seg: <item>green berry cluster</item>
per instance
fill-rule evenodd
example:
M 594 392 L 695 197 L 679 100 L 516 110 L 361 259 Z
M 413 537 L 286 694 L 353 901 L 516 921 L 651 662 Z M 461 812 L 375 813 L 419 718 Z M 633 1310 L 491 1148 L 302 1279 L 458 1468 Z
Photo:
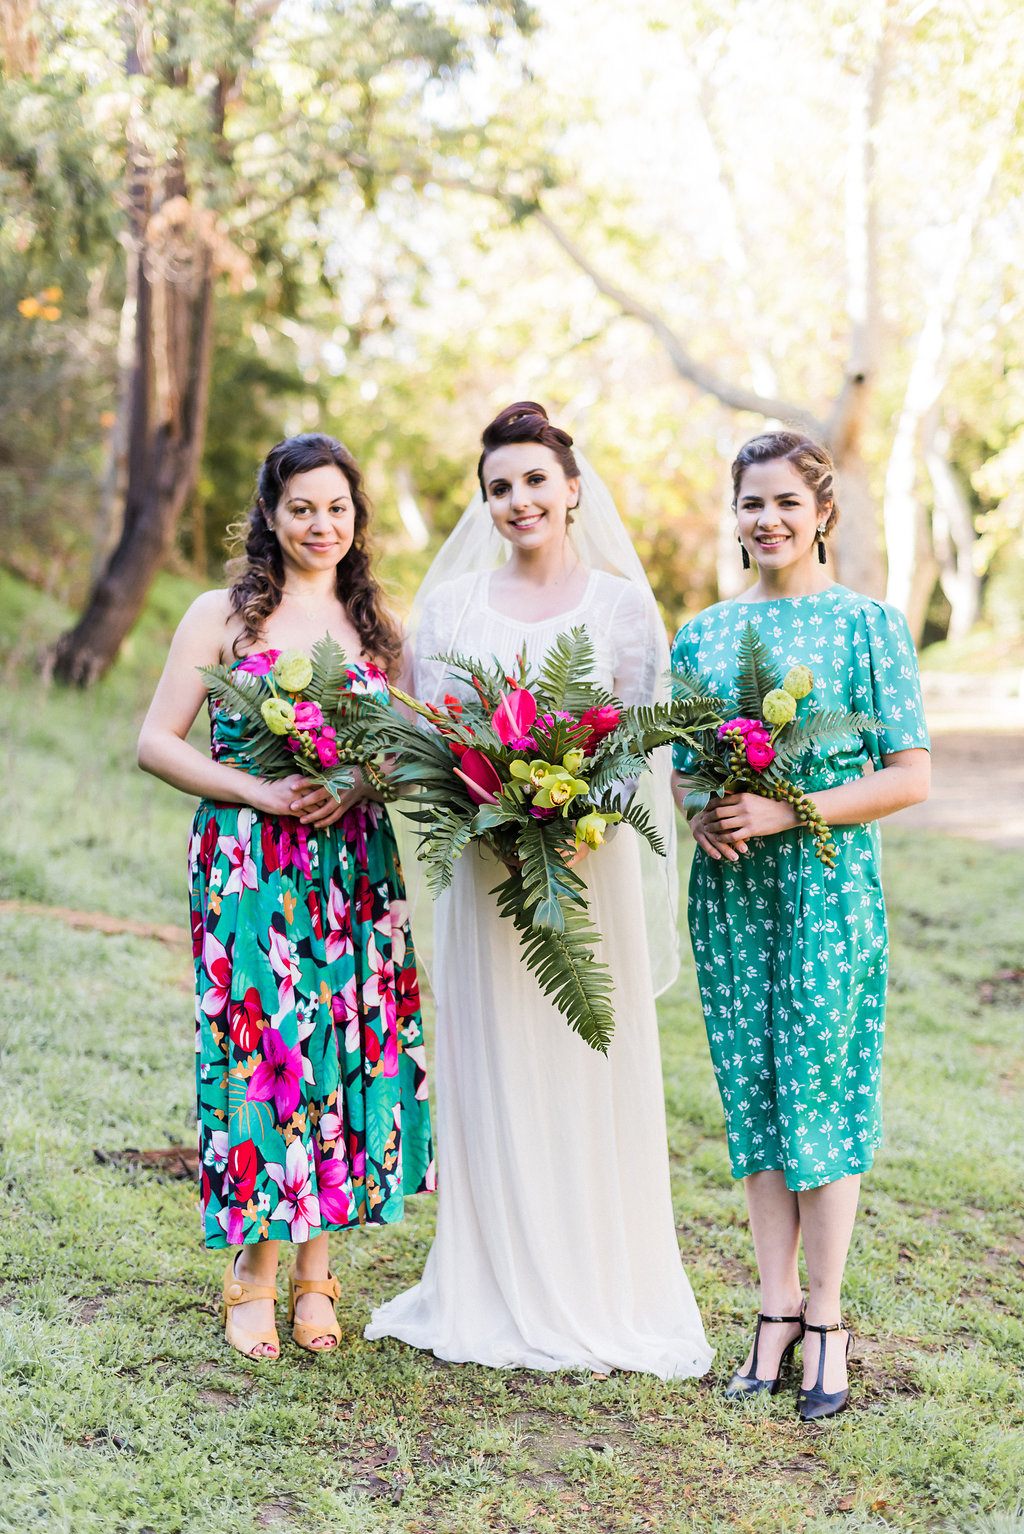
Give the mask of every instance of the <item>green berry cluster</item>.
M 757 791 L 777 801 L 789 803 L 794 810 L 801 824 L 808 830 L 815 842 L 815 853 L 825 866 L 831 869 L 835 867 L 836 847 L 830 828 L 813 803 L 799 788 L 788 780 L 771 782 L 761 781 Z

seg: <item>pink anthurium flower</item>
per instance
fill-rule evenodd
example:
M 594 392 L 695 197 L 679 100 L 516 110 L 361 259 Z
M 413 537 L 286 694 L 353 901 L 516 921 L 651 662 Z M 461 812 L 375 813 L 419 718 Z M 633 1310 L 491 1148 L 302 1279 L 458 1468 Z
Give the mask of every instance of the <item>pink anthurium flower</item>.
M 520 741 L 524 740 L 537 717 L 537 704 L 532 694 L 525 688 L 516 688 L 512 693 L 503 695 L 493 716 L 491 723 L 502 743 L 518 749 Z
M 497 804 L 497 794 L 503 786 L 501 778 L 488 758 L 479 750 L 472 748 L 463 753 L 460 767 L 454 769 L 455 773 L 466 783 L 473 802 L 477 804 Z

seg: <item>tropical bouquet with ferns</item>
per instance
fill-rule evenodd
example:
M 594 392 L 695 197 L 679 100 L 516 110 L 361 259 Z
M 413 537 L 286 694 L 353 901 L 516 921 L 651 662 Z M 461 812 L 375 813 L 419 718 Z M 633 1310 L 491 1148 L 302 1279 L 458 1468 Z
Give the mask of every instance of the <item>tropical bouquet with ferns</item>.
M 353 786 L 355 766 L 384 799 L 392 797 L 392 790 L 381 768 L 380 749 L 354 721 L 354 701 L 367 692 L 367 667 L 352 668 L 338 642 L 326 635 L 313 646 L 310 657 L 295 649 L 258 651 L 229 666 L 220 665 L 199 667 L 211 698 L 246 723 L 244 749 L 265 778 L 278 781 L 298 772 L 323 786 L 335 800 Z
M 408 814 L 417 829 L 427 882 L 436 895 L 450 885 L 455 862 L 473 840 L 487 844 L 508 870 L 494 890 L 500 911 L 518 929 L 525 961 L 567 1021 L 592 1047 L 606 1053 L 614 1027 L 611 973 L 594 955 L 600 936 L 588 912 L 585 884 L 572 862 L 582 848 L 599 849 L 610 825 L 629 824 L 663 856 L 665 849 L 647 811 L 632 795 L 634 780 L 649 769 L 652 751 L 680 740 L 697 740 L 696 730 L 712 716 L 703 700 L 683 698 L 647 707 L 630 708 L 588 678 L 594 666 L 594 650 L 584 628 L 561 635 L 540 666 L 531 670 L 524 653 L 517 659 L 515 676 L 456 653 L 438 657 L 463 683 L 469 702 L 447 694 L 441 707 L 425 704 L 394 688 L 390 694 L 432 727 L 426 730 L 378 697 L 359 700 L 369 739 L 390 758 L 390 783 L 412 795 Z
M 848 742 L 849 734 L 880 727 L 872 715 L 798 706 L 814 691 L 815 677 L 805 665 L 794 665 L 784 673 L 750 622 L 744 626 L 737 649 L 738 671 L 734 692 L 729 699 L 717 694 L 712 682 L 699 673 L 679 669 L 672 672 L 673 695 L 677 700 L 700 704 L 713 714 L 687 741 L 693 766 L 684 773 L 690 786 L 683 803 L 689 820 L 706 807 L 712 798 L 745 791 L 790 804 L 812 838 L 816 855 L 828 867 L 834 867 L 836 851 L 830 828 L 799 784 L 800 762 L 808 751 L 821 755 Z

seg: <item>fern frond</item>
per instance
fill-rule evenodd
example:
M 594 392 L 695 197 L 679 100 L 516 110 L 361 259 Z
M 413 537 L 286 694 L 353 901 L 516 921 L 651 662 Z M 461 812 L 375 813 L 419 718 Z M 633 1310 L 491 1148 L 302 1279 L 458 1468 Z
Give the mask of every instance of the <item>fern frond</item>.
M 463 815 L 449 809 L 440 809 L 430 815 L 427 832 L 420 832 L 419 852 L 424 864 L 427 881 L 432 893 L 437 896 L 451 884 L 454 863 L 473 837 L 471 823 Z
M 852 735 L 879 729 L 879 721 L 872 715 L 834 710 L 824 710 L 809 715 L 804 719 L 791 725 L 775 741 L 775 758 L 771 766 L 780 768 L 795 761 L 810 749 L 819 754 L 829 754 Z
M 737 685 L 737 704 L 741 716 L 760 719 L 762 699 L 770 691 L 780 687 L 783 674 L 773 659 L 771 653 L 760 637 L 754 625 L 748 622 L 744 627 L 737 649 L 738 670 Z
M 680 666 L 667 673 L 667 679 L 671 687 L 673 699 L 681 702 L 688 701 L 699 702 L 719 711 L 725 707 L 725 700 L 717 693 L 713 682 L 703 674 Z
M 606 1054 L 614 1029 L 614 1015 L 611 1003 L 613 984 L 611 975 L 606 966 L 594 958 L 594 948 L 599 937 L 587 915 L 572 907 L 564 913 L 564 925 L 561 931 L 534 925 L 528 911 L 524 909 L 522 884 L 518 876 L 510 876 L 492 892 L 498 897 L 500 914 L 511 919 L 520 933 L 523 956 L 528 967 L 535 975 L 543 992 L 550 997 L 569 1025 L 593 1048 Z
M 666 856 L 666 848 L 649 813 L 645 807 L 634 799 L 622 812 L 622 822 L 629 825 L 648 841 L 654 852 L 660 856 Z
M 576 627 L 566 633 L 561 634 L 546 655 L 531 688 L 539 694 L 548 710 L 580 714 L 592 708 L 615 705 L 617 700 L 590 679 L 595 663 L 593 644 L 585 628 Z
M 198 667 L 204 678 L 207 690 L 211 697 L 224 704 L 232 713 L 239 714 L 249 723 L 258 728 L 266 728 L 259 708 L 267 695 L 260 678 L 245 672 L 237 672 L 221 665 Z

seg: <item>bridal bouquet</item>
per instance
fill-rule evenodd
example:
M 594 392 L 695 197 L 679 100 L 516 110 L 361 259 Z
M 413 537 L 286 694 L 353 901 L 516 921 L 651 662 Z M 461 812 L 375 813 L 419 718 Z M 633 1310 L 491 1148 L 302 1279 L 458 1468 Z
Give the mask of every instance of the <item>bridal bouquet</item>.
M 696 672 L 673 671 L 673 691 L 678 698 L 701 702 L 715 711 L 715 717 L 687 741 L 698 765 L 685 774 L 692 786 L 684 801 L 688 820 L 704 808 L 712 798 L 745 791 L 791 804 L 800 822 L 813 838 L 815 854 L 828 867 L 834 867 L 836 851 L 830 828 L 802 789 L 787 774 L 786 769 L 795 770 L 806 751 L 825 753 L 855 732 L 879 727 L 872 715 L 829 710 L 810 711 L 798 719 L 798 702 L 812 694 L 816 678 L 803 664 L 791 667 L 784 675 L 751 623 L 746 624 L 737 649 L 739 667 L 734 697 L 726 700 L 715 694 L 713 684 Z
M 392 695 L 433 727 L 428 732 L 379 700 L 360 700 L 378 713 L 372 736 L 393 761 L 391 782 L 409 786 L 428 883 L 436 895 L 451 883 L 454 862 L 473 839 L 487 843 L 509 871 L 495 890 L 501 915 L 509 917 L 519 931 L 525 961 L 568 1022 L 592 1047 L 606 1052 L 613 1030 L 610 973 L 593 955 L 600 936 L 589 918 L 584 881 L 570 864 L 580 848 L 599 849 L 610 824 L 628 823 L 663 856 L 665 850 L 645 809 L 630 796 L 634 780 L 647 770 L 654 748 L 692 737 L 693 728 L 711 717 L 704 701 L 679 698 L 653 707 L 631 708 L 587 679 L 595 661 L 592 646 L 583 628 L 561 636 L 534 673 L 520 655 L 515 678 L 459 655 L 441 656 L 451 673 L 466 678 L 474 696 L 466 703 L 448 694 L 442 707 L 428 706 L 392 688 Z
M 314 645 L 310 657 L 295 649 L 255 652 L 231 668 L 221 665 L 200 667 L 210 696 L 244 719 L 247 729 L 245 748 L 263 776 L 277 781 L 297 772 L 323 785 L 335 800 L 354 784 L 352 770 L 356 765 L 384 798 L 392 796 L 386 779 L 379 770 L 379 749 L 365 740 L 362 732 L 353 730 L 348 717 L 363 685 L 335 640 L 326 635 Z

